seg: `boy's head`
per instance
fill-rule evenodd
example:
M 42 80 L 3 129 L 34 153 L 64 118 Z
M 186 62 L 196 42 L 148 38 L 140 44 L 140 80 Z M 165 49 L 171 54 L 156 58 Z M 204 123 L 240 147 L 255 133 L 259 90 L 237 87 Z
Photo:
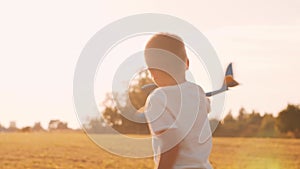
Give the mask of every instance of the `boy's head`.
M 189 66 L 189 61 L 186 52 L 184 43 L 182 39 L 176 35 L 165 33 L 158 33 L 153 36 L 147 43 L 145 49 L 145 59 L 146 63 L 155 83 L 159 86 L 163 86 L 176 84 L 185 81 L 185 71 Z

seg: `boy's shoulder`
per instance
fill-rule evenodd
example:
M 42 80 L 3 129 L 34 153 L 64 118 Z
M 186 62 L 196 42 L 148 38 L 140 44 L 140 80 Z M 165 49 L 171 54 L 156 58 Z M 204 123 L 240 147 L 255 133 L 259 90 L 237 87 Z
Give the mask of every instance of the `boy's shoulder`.
M 156 103 L 160 102 L 164 102 L 165 98 L 166 100 L 166 95 L 162 88 L 157 88 L 151 92 L 147 98 L 146 103 L 147 106 L 150 103 L 156 102 Z
M 172 99 L 170 100 L 176 99 L 179 97 L 185 96 L 184 99 L 188 99 L 190 100 L 194 98 L 195 97 L 205 97 L 205 95 L 204 91 L 200 85 L 199 87 L 199 85 L 189 81 L 187 81 L 178 85 L 171 86 L 159 87 L 152 91 L 148 97 L 146 102 L 147 104 L 151 102 L 151 103 L 155 104 L 157 103 L 165 105 L 168 99 Z
M 179 90 L 184 93 L 189 92 L 195 92 L 195 93 L 197 92 L 204 93 L 204 92 L 203 88 L 199 85 L 193 82 L 189 81 L 186 81 L 177 85 L 172 86 L 160 87 L 156 89 L 157 91 L 157 95 L 159 95 L 161 93 L 170 91 L 171 92 L 175 92 Z

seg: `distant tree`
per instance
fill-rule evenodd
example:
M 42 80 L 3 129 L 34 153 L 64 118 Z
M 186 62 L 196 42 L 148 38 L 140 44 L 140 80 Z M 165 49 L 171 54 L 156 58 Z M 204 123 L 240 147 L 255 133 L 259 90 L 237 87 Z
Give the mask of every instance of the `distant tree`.
M 0 124 L 0 132 L 2 132 L 6 131 L 6 128 L 4 126 Z
M 253 110 L 252 112 L 248 117 L 248 124 L 256 125 L 259 126 L 261 124 L 262 120 L 262 116 L 257 112 Z
M 237 116 L 238 121 L 242 121 L 247 120 L 249 115 L 245 109 L 246 108 L 241 107 L 243 108 L 240 108 L 238 118 Z
M 29 126 L 27 126 L 22 128 L 21 127 L 21 132 L 31 132 L 32 130 L 33 129 Z
M 140 134 L 148 133 L 148 125 L 145 123 L 140 123 L 132 121 L 132 119 L 128 119 L 128 117 L 132 117 L 136 114 L 136 109 L 132 107 L 130 103 L 126 102 L 125 106 L 121 106 L 115 107 L 117 106 L 107 106 L 102 113 L 103 123 L 104 121 L 105 125 L 113 128 L 119 132 L 121 133 L 125 133 Z M 107 99 L 111 99 L 110 96 L 109 98 L 105 98 Z
M 89 122 L 85 127 L 85 130 L 86 128 L 87 132 L 92 133 L 111 133 L 113 132 L 111 127 L 107 125 L 107 124 L 104 120 L 103 118 L 92 118 Z
M 257 112 L 253 111 L 252 112 L 251 114 L 243 115 L 243 120 L 240 122 L 244 123 L 239 125 L 242 126 L 242 127 L 240 131 L 240 136 L 250 137 L 257 136 L 259 132 L 262 119 L 261 115 Z
M 16 122 L 14 121 L 10 121 L 9 129 L 10 128 L 17 128 Z
M 256 131 L 256 126 L 250 125 L 249 126 L 250 117 L 249 119 L 250 115 L 243 107 L 241 108 L 240 108 L 238 117 L 236 118 L 238 119 L 237 122 L 237 133 L 240 133 L 237 135 L 244 137 L 248 137 L 253 135 L 254 131 L 255 129 Z
M 58 123 L 57 129 L 60 130 L 70 129 L 68 127 L 68 123 L 64 122 L 59 122 L 61 123 Z
M 32 128 L 32 131 L 36 131 L 41 132 L 39 131 L 44 131 L 46 130 L 42 127 L 40 122 L 36 122 Z
M 223 123 L 233 123 L 237 121 L 233 118 L 231 110 L 225 117 L 223 121 Z
M 49 131 L 58 130 L 65 130 L 69 129 L 68 126 L 69 125 L 65 122 L 63 122 L 59 120 L 51 120 L 48 125 L 48 129 Z
M 109 126 L 114 126 L 121 125 L 122 123 L 122 121 L 120 113 L 117 108 L 117 107 L 113 106 L 115 107 L 106 107 L 102 114 L 103 118 L 104 118 L 104 122 Z
M 272 114 L 266 114 L 262 117 L 262 121 L 261 123 L 259 132 L 259 136 L 268 137 L 275 137 L 277 133 L 275 129 L 276 120 L 273 116 Z
M 7 129 L 8 132 L 15 132 L 19 130 L 17 127 L 16 122 L 15 121 L 11 121 L 9 127 Z
M 225 117 L 222 122 L 218 125 L 213 135 L 216 136 L 217 136 L 234 137 L 239 135 L 239 131 L 238 124 L 237 120 L 234 119 L 231 112 L 229 112 Z M 210 121 L 215 123 L 218 121 Z
M 140 71 L 137 76 L 132 80 L 128 90 L 129 99 L 130 103 L 134 106 L 135 109 L 139 109 L 143 106 L 144 106 L 148 95 L 149 94 L 142 91 L 142 86 L 146 85 L 154 82 L 151 80 L 151 76 L 149 72 L 150 71 Z
M 289 104 L 286 108 L 280 112 L 277 118 L 276 125 L 281 132 L 286 133 L 290 132 L 294 133 L 295 137 L 300 137 L 300 121 L 299 123 L 300 117 L 300 109 L 299 105 L 295 105 Z
M 140 109 L 145 103 L 148 95 L 141 90 L 142 86 L 147 84 L 152 83 L 149 72 L 147 71 L 140 71 L 135 78 L 131 80 L 127 93 L 123 95 L 116 93 L 111 94 L 107 94 L 105 99 L 102 104 L 105 108 L 102 114 L 104 121 L 107 125 L 112 127 L 116 130 L 122 133 L 134 133 L 136 134 L 147 133 L 149 132 L 147 123 L 141 123 L 135 122 L 127 117 L 134 117 L 138 109 Z

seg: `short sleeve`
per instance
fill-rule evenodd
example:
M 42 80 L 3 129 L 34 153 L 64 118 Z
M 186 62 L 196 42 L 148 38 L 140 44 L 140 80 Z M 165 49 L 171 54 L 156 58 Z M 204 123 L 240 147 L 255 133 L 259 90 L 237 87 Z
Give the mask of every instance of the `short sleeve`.
M 148 97 L 146 104 L 146 108 L 145 115 L 150 129 L 152 134 L 158 133 L 162 131 L 167 130 L 171 128 L 177 128 L 175 124 L 175 122 L 176 118 L 175 118 L 167 107 L 167 102 L 166 98 L 164 94 L 156 91 Z

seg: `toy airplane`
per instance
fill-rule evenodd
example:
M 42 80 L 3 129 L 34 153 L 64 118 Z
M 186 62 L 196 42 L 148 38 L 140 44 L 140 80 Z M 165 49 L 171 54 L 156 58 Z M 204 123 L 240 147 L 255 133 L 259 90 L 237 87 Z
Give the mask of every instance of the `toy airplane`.
M 223 92 L 229 90 L 229 87 L 234 87 L 240 84 L 238 82 L 234 80 L 233 75 L 232 63 L 230 63 L 227 68 L 226 71 L 224 79 L 224 82 L 221 88 L 217 90 L 206 93 L 206 96 L 209 97 Z M 147 93 L 151 93 L 153 90 L 157 88 L 158 87 L 154 84 L 147 84 L 142 87 L 142 90 Z

